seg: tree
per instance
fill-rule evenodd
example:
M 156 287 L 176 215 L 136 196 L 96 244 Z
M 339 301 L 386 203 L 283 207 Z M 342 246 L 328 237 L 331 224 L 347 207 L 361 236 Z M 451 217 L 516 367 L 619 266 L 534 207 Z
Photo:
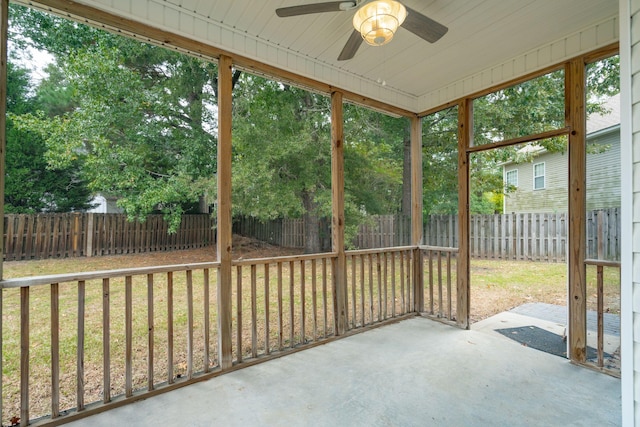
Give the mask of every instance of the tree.
M 56 66 L 49 66 L 49 77 L 40 86 L 43 97 L 50 101 L 46 106 L 47 112 L 20 117 L 21 127 L 38 133 L 47 141 L 47 162 L 54 167 L 64 167 L 77 160 L 83 161 L 90 190 L 118 197 L 118 203 L 130 217 L 142 219 L 155 210 L 165 212 L 174 230 L 180 222 L 181 214 L 200 205 L 206 208 L 205 195 L 215 194 L 217 124 L 215 118 L 217 67 L 212 63 L 162 48 L 145 44 L 25 8 L 13 7 L 12 24 L 15 31 L 19 31 L 18 43 L 29 43 L 40 49 L 44 49 L 56 56 Z
M 13 117 L 33 112 L 39 107 L 38 97 L 33 95 L 28 70 L 15 64 L 11 58 L 7 65 L 7 107 L 8 115 L 6 133 L 7 140 L 5 186 L 5 212 L 11 213 L 66 212 L 84 210 L 91 206 L 91 194 L 82 175 L 82 163 L 76 160 L 60 168 L 50 168 L 45 159 L 46 145 L 40 135 L 16 126 Z
M 305 251 L 316 252 L 327 248 L 322 220 L 331 216 L 331 180 L 330 107 L 328 98 L 274 81 L 244 74 L 237 87 L 234 111 L 234 126 L 233 203 L 236 213 L 253 216 L 263 220 L 284 217 L 303 217 L 305 221 Z M 380 127 L 369 111 L 349 106 L 345 110 L 345 208 L 348 227 L 352 232 L 363 216 L 383 212 L 389 208 L 389 200 L 398 200 L 398 184 L 399 168 L 394 169 L 389 161 L 389 145 L 384 142 L 384 136 L 379 133 Z

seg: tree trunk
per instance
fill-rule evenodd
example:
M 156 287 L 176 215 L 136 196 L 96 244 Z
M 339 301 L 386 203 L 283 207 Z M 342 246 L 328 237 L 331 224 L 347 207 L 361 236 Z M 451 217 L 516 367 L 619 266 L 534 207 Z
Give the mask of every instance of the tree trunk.
M 403 216 L 411 216 L 411 148 L 410 127 L 410 123 L 407 128 L 404 129 L 403 150 L 403 171 L 402 194 L 401 212 Z
M 202 214 L 206 214 L 210 213 L 209 207 L 206 195 L 204 194 L 199 196 L 199 205 L 198 212 Z
M 304 243 L 305 247 L 303 252 L 307 253 L 317 253 L 321 252 L 320 237 L 320 219 L 318 213 L 318 205 L 314 199 L 313 192 L 305 191 L 302 196 L 303 205 L 305 209 L 304 217 L 304 232 L 305 236 Z

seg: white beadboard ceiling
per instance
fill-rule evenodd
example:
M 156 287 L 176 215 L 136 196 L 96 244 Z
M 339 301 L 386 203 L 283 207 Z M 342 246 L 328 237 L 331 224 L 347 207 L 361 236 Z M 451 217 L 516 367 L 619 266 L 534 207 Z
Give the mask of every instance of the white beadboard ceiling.
M 401 28 L 390 43 L 382 47 L 371 47 L 363 43 L 353 60 L 341 61 L 336 60 L 352 29 L 351 21 L 354 11 L 337 12 L 282 18 L 276 17 L 275 8 L 318 2 L 311 0 L 82 0 L 77 2 L 202 42 L 233 53 L 410 111 L 419 112 L 586 52 L 618 41 L 618 0 L 403 0 L 404 4 L 449 27 L 448 33 L 436 43 L 431 44 Z M 73 10 L 73 2 L 54 0 L 31 1 L 21 0 L 22 4 L 43 4 L 46 8 Z

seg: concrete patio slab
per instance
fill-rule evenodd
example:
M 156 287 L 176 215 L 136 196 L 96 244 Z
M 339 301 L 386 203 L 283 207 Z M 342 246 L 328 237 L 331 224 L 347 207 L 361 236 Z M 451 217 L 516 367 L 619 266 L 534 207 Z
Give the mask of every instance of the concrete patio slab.
M 69 424 L 75 427 L 93 427 L 130 425 L 143 426 L 545 426 L 615 426 L 621 423 L 620 380 L 570 364 L 567 360 L 523 346 L 498 334 L 480 330 L 465 331 L 423 318 L 414 318 L 363 333 L 228 374 Z

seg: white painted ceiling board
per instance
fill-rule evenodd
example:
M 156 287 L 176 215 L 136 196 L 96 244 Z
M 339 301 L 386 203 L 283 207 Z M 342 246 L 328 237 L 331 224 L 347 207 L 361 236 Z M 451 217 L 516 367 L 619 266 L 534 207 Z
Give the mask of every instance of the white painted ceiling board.
M 281 18 L 275 15 L 276 8 L 325 1 L 321 0 L 144 0 L 128 0 L 132 6 L 126 7 L 127 0 L 75 0 L 135 20 L 152 25 L 155 15 L 144 13 L 141 4 L 166 7 L 163 22 L 170 28 L 168 20 L 177 20 L 171 31 L 184 35 L 194 34 L 194 26 L 198 26 L 198 34 L 202 34 L 201 25 L 209 25 L 208 34 L 219 34 L 212 43 L 218 48 L 264 62 L 354 92 L 386 102 L 420 111 L 434 92 L 458 84 L 523 54 L 544 47 L 541 51 L 541 63 L 548 62 L 550 57 L 564 59 L 560 51 L 550 52 L 549 44 L 591 27 L 589 35 L 569 40 L 567 51 L 578 51 L 591 43 L 597 48 L 601 38 L 608 43 L 615 41 L 615 36 L 598 34 L 595 25 L 617 16 L 619 0 L 402 0 L 406 5 L 448 27 L 448 34 L 432 45 L 401 27 L 389 45 L 377 48 L 363 43 L 352 60 L 338 62 L 337 57 L 353 29 L 351 23 L 354 11 L 336 12 Z M 530 72 L 535 65 L 527 63 L 521 73 Z M 376 87 L 378 79 L 386 81 L 386 87 Z M 458 93 L 461 89 L 445 91 Z M 502 73 L 492 72 L 499 78 Z

